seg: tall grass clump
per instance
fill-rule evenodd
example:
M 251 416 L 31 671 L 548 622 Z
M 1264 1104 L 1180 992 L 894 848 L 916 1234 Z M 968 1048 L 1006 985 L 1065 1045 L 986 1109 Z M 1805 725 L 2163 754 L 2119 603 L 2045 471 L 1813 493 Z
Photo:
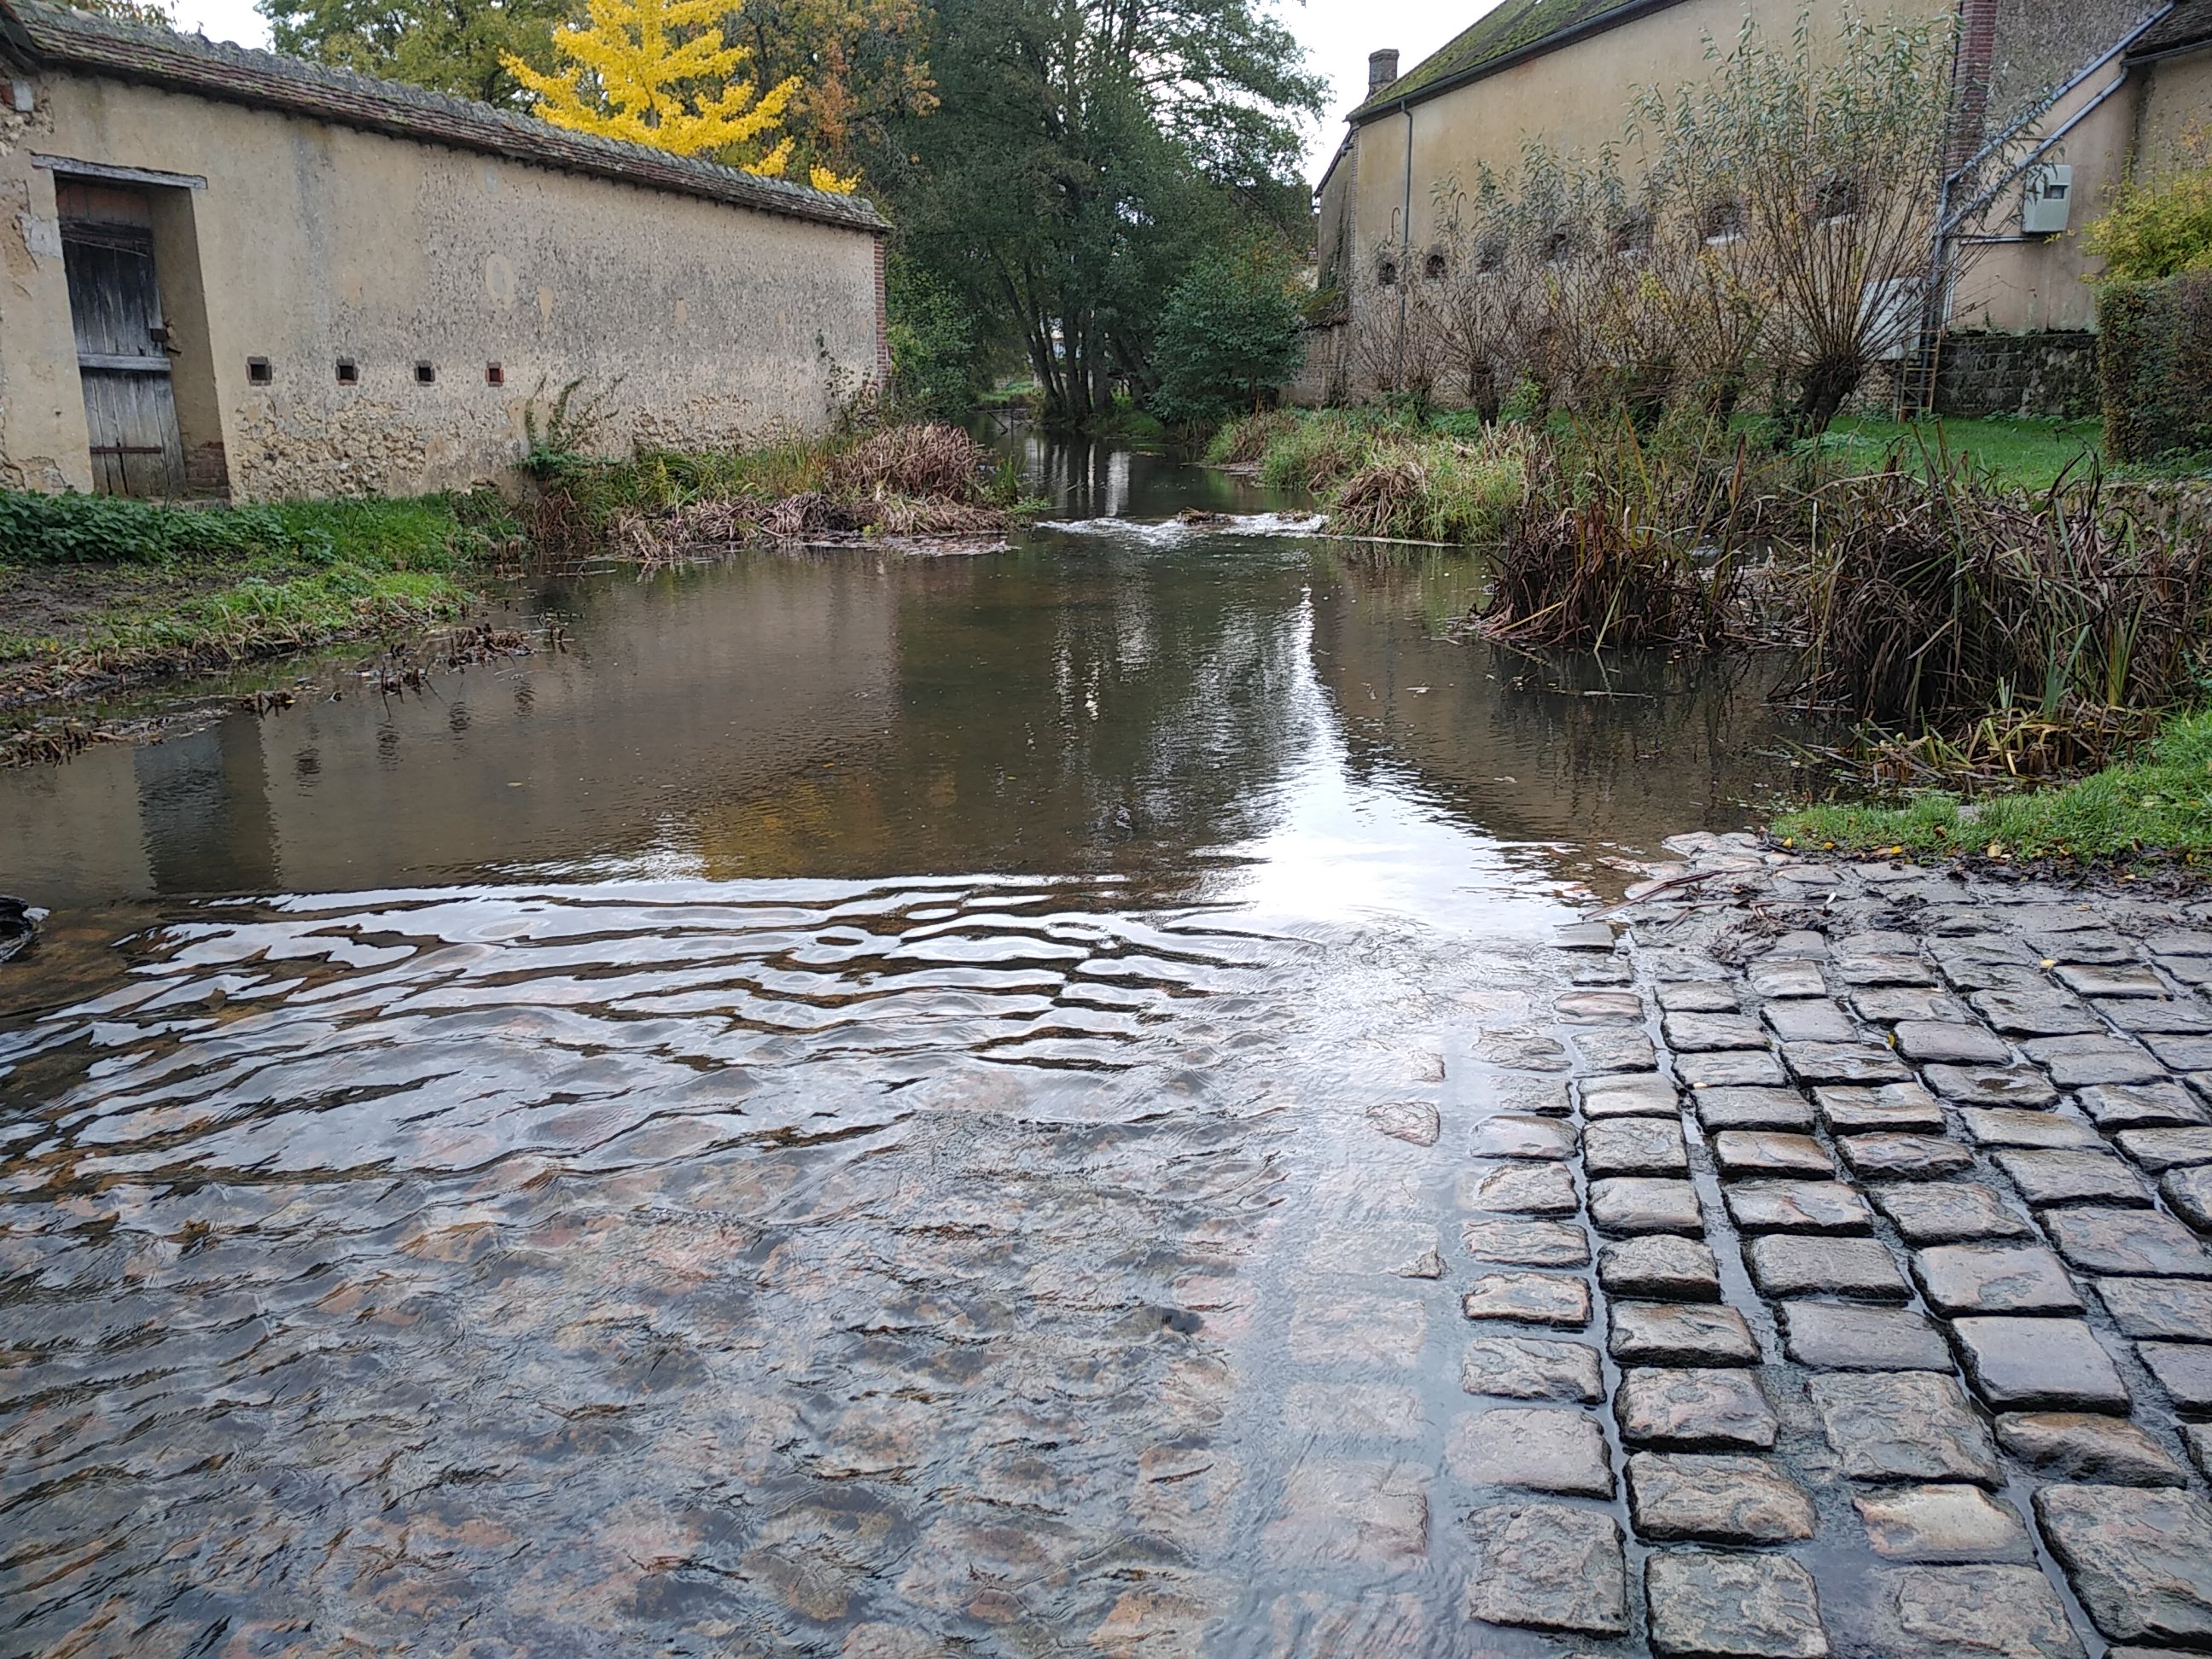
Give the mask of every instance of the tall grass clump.
M 2002 489 L 1990 474 L 1946 455 L 1926 456 L 1915 466 L 1894 454 L 1879 473 L 1828 483 L 1817 494 L 1816 532 L 1804 551 L 1800 601 L 1809 637 L 1805 674 L 1792 693 L 1891 730 L 1956 732 L 2007 710 L 2069 724 L 2101 710 L 2166 708 L 2202 690 L 2212 616 L 2212 537 L 2160 532 L 2109 501 L 2095 477 L 2030 495 Z
M 1367 462 L 1344 480 L 1335 495 L 1330 527 L 1341 535 L 1435 542 L 1489 542 L 1498 537 L 1524 501 L 1535 444 L 1519 428 L 1490 427 L 1473 443 L 1437 437 L 1420 441 L 1388 438 L 1376 441 Z
M 1280 408 L 1256 412 L 1231 420 L 1217 430 L 1208 443 L 1203 459 L 1212 465 L 1250 465 L 1261 461 L 1270 447 L 1298 424 L 1301 417 L 1297 410 Z
M 1625 417 L 1602 428 L 1581 429 L 1571 442 L 1547 441 L 1535 446 L 1525 508 L 1511 520 L 1498 551 L 1491 599 L 1478 615 L 1485 631 L 1525 644 L 1589 647 L 1689 644 L 1714 648 L 1741 632 L 1740 603 L 1746 559 L 1772 529 L 1778 510 L 1769 461 L 1717 423 L 1700 425 L 1663 441 L 1646 442 Z

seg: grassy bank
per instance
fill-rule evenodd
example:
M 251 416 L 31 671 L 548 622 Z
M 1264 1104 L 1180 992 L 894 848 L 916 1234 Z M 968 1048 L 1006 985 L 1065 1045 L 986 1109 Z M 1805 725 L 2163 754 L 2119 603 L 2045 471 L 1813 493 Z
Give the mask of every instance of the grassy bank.
M 0 492 L 0 707 L 19 705 L 176 673 L 204 672 L 339 641 L 421 631 L 457 619 L 470 600 L 471 577 L 518 529 L 496 496 L 446 496 L 401 501 L 367 499 L 196 510 L 99 496 Z
M 2127 863 L 2152 854 L 2189 861 L 2212 860 L 2212 710 L 2173 717 L 2137 755 L 2063 787 L 1966 803 L 1954 794 L 1929 792 L 1896 806 L 1816 805 L 1784 816 L 1776 821 L 1771 833 L 1796 848 L 1929 858 L 1977 855 L 2018 860 L 2065 860 L 2094 863 Z

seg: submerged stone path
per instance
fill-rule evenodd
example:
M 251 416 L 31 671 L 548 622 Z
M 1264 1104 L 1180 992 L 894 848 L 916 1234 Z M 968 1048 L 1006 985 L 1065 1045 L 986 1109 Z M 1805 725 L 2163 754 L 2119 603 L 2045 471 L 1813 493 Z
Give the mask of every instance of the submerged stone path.
M 1468 1607 L 1502 1650 L 1650 1650 L 1667 1655 L 2089 1656 L 2212 1649 L 2212 904 L 1875 865 L 1797 862 L 1760 853 L 1745 836 L 1671 842 L 1693 880 L 1561 933 L 1573 987 L 1555 1000 L 1559 1057 L 1534 1044 L 1517 1071 L 1500 1073 L 1473 1136 L 1462 1247 L 1449 1272 L 1468 1326 L 1462 1381 L 1480 1413 L 1455 1425 L 1448 1461 L 1470 1489 Z

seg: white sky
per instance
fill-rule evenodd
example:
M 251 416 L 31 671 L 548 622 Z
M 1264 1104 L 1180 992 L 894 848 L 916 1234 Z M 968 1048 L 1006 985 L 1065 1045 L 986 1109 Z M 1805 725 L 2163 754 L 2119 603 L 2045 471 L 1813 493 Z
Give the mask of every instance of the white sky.
M 1277 0 L 1279 14 L 1307 47 L 1310 66 L 1328 77 L 1332 87 L 1324 118 L 1310 136 L 1306 171 L 1309 182 L 1316 182 L 1342 134 L 1342 118 L 1364 94 L 1367 55 L 1375 49 L 1394 46 L 1401 51 L 1401 67 L 1407 69 L 1449 40 L 1497 2 L 1492 0 Z M 269 27 L 249 0 L 174 0 L 174 14 L 184 28 L 203 32 L 211 39 L 262 47 L 270 44 Z

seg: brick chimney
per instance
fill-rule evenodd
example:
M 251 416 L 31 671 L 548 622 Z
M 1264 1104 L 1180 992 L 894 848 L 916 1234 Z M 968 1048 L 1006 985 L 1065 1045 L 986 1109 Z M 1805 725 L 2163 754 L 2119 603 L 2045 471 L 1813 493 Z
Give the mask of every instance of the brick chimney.
M 1398 78 L 1400 53 L 1396 49 L 1382 49 L 1370 53 L 1369 59 L 1368 93 L 1370 97 Z

